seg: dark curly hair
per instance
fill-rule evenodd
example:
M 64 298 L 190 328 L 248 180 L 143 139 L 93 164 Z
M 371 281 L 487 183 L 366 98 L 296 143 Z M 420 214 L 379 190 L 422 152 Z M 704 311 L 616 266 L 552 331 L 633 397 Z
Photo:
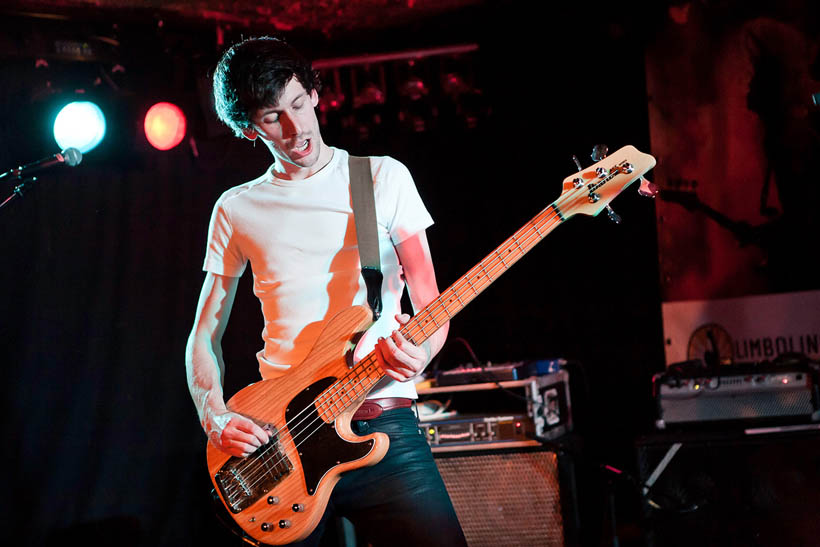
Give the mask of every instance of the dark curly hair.
M 246 39 L 232 46 L 223 54 L 215 70 L 213 80 L 213 88 L 216 112 L 219 118 L 232 129 L 237 136 L 242 136 L 242 131 L 251 126 L 250 115 L 259 109 L 277 104 L 283 90 L 292 77 L 296 78 L 308 93 L 315 89 L 319 91 L 321 87 L 318 74 L 304 57 L 282 39 L 266 36 Z

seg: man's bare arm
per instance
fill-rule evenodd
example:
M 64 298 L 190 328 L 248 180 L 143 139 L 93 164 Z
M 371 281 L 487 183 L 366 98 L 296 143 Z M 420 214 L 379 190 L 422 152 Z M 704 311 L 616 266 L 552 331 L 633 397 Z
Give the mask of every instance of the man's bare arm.
M 202 287 L 194 323 L 186 348 L 186 368 L 188 385 L 203 428 L 213 444 L 229 454 L 240 457 L 247 456 L 268 440 L 268 434 L 249 419 L 228 410 L 225 404 L 222 383 L 225 367 L 222 355 L 221 340 L 226 328 L 237 290 L 238 278 L 208 273 Z
M 397 329 L 391 336 L 379 341 L 376 347 L 386 374 L 397 381 L 407 381 L 420 374 L 445 343 L 449 327 L 449 322 L 443 325 L 420 346 L 416 346 L 402 336 Z M 413 308 L 417 312 L 439 295 L 432 259 L 425 231 L 421 231 L 396 246 L 397 254 L 402 265 L 407 286 Z M 399 314 L 396 318 L 402 326 L 410 320 L 409 314 Z

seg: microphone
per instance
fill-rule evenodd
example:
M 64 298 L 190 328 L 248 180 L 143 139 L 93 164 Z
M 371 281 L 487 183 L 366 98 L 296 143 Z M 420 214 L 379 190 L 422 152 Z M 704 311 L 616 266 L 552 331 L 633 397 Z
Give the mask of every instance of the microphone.
M 30 174 L 56 165 L 63 164 L 73 167 L 81 163 L 82 159 L 82 153 L 77 149 L 72 147 L 47 157 L 10 170 L 0 175 L 0 179 L 8 177 L 21 178 Z

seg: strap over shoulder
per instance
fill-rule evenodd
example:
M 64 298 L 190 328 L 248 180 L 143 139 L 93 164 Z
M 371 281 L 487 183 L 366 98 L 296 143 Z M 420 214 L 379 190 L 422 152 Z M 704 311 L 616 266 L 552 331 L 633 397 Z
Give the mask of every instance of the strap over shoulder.
M 374 321 L 379 318 L 382 310 L 381 291 L 383 276 L 380 266 L 380 261 L 373 181 L 370 165 L 370 158 L 350 155 L 349 160 L 350 186 L 358 246 L 362 268 L 362 275 L 367 288 L 367 300 L 372 311 Z

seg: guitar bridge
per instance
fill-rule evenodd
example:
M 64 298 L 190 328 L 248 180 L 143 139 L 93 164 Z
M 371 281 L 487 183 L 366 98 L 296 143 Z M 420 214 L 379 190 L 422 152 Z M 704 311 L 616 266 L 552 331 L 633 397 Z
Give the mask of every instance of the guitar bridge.
M 275 428 L 271 426 L 265 428 L 270 432 L 270 440 L 247 458 L 232 457 L 215 473 L 215 482 L 219 489 L 222 498 L 233 513 L 238 513 L 247 508 L 276 486 L 293 469 L 293 465 L 284 453 Z

